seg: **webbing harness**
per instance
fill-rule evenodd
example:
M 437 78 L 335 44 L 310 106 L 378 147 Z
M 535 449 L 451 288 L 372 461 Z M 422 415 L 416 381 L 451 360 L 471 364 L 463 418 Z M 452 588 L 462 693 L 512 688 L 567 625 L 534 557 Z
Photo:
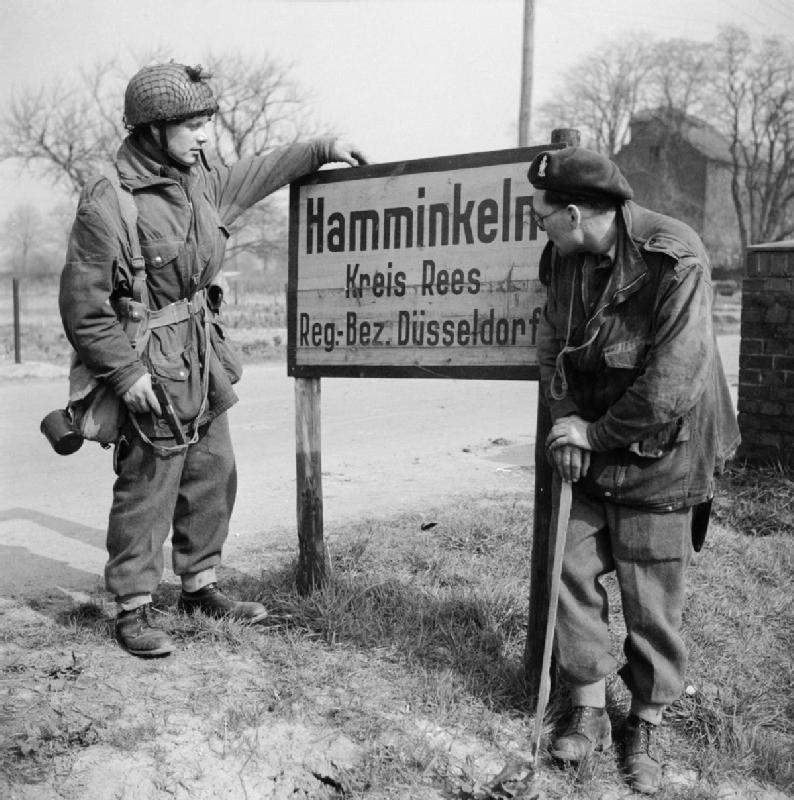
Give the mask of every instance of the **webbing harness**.
M 131 297 L 121 297 L 115 305 L 115 310 L 133 347 L 139 354 L 144 351 L 153 329 L 186 321 L 196 314 L 203 311 L 204 343 L 204 363 L 200 366 L 202 373 L 202 399 L 199 410 L 192 423 L 193 429 L 188 441 L 183 444 L 161 445 L 151 440 L 141 429 L 135 414 L 129 414 L 133 426 L 142 440 L 150 446 L 160 455 L 169 455 L 184 451 L 198 440 L 198 421 L 207 409 L 209 380 L 210 320 L 205 308 L 206 298 L 204 289 L 198 292 L 190 299 L 181 299 L 158 310 L 149 309 L 145 264 L 137 229 L 137 207 L 131 192 L 122 186 L 116 168 L 108 171 L 106 175 L 115 189 L 119 204 L 121 220 L 126 233 L 130 250 L 131 286 Z

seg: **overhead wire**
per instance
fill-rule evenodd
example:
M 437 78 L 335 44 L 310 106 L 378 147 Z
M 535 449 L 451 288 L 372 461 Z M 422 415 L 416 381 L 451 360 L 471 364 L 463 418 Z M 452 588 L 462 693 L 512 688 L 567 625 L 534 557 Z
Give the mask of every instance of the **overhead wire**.
M 758 0 L 762 5 L 766 5 L 769 9 L 785 18 L 793 23 L 794 23 L 794 9 L 779 0 Z M 794 28 L 791 32 L 794 33 Z
M 772 0 L 756 0 L 756 2 L 772 14 L 777 14 L 785 18 L 790 22 L 794 22 L 794 12 L 784 7 L 779 7 L 772 4 Z M 759 14 L 748 10 L 743 3 L 730 2 L 732 0 L 723 0 L 723 3 L 734 11 L 741 14 L 757 26 L 759 22 Z M 777 26 L 770 26 L 769 34 L 771 35 L 777 31 Z
M 691 36 L 695 28 L 714 27 L 733 24 L 747 28 L 756 34 L 763 33 L 761 29 L 765 24 L 765 17 L 772 16 L 785 20 L 785 27 L 794 20 L 794 8 L 786 8 L 786 0 L 756 0 L 762 7 L 765 14 L 759 14 L 757 9 L 748 9 L 743 0 L 721 0 L 719 7 L 723 13 L 717 12 L 710 15 L 706 9 L 694 4 L 694 10 L 679 14 L 673 13 L 669 8 L 664 11 L 656 10 L 645 13 L 638 10 L 636 5 L 614 2 L 606 4 L 610 18 L 616 20 L 616 29 L 623 23 L 634 23 L 638 29 L 647 28 L 663 35 L 682 36 Z M 555 6 L 554 13 L 556 19 L 567 18 L 571 24 L 581 24 L 582 20 L 589 13 L 581 3 L 573 7 Z M 779 33 L 781 25 L 770 22 L 767 26 L 770 34 Z M 600 13 L 605 13 L 604 4 L 599 4 Z M 724 15 L 724 10 L 731 10 L 729 15 Z M 593 3 L 593 14 L 597 7 Z M 622 5 L 626 10 L 621 10 Z

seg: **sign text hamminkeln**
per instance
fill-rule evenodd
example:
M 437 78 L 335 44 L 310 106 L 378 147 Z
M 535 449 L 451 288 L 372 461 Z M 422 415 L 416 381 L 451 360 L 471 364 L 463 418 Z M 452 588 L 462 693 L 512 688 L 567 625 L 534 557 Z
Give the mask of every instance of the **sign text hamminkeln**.
M 358 376 L 506 378 L 537 378 L 535 344 L 545 290 L 538 280 L 538 264 L 545 239 L 531 218 L 532 188 L 526 176 L 528 165 L 541 148 L 535 147 L 324 171 L 291 185 L 288 302 L 288 372 L 293 377 Z

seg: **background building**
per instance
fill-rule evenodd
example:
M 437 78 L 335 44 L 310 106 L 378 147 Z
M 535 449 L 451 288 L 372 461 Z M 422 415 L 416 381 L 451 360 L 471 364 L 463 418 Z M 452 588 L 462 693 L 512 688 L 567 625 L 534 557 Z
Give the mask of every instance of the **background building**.
M 742 262 L 739 232 L 731 192 L 731 157 L 727 140 L 711 126 L 701 120 L 670 109 L 646 110 L 634 116 L 630 124 L 630 141 L 614 158 L 635 191 L 635 199 L 639 204 L 686 221 L 701 237 L 709 252 L 715 268 L 740 269 Z

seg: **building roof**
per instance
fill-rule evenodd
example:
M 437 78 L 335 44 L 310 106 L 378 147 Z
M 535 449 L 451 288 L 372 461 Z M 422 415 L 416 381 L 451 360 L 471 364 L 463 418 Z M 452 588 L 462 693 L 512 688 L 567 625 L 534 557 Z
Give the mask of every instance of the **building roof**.
M 664 108 L 643 110 L 632 117 L 631 125 L 651 122 L 655 121 L 669 128 L 676 128 L 682 137 L 703 155 L 712 160 L 730 163 L 732 160 L 728 140 L 711 125 L 700 119 L 672 109 Z

